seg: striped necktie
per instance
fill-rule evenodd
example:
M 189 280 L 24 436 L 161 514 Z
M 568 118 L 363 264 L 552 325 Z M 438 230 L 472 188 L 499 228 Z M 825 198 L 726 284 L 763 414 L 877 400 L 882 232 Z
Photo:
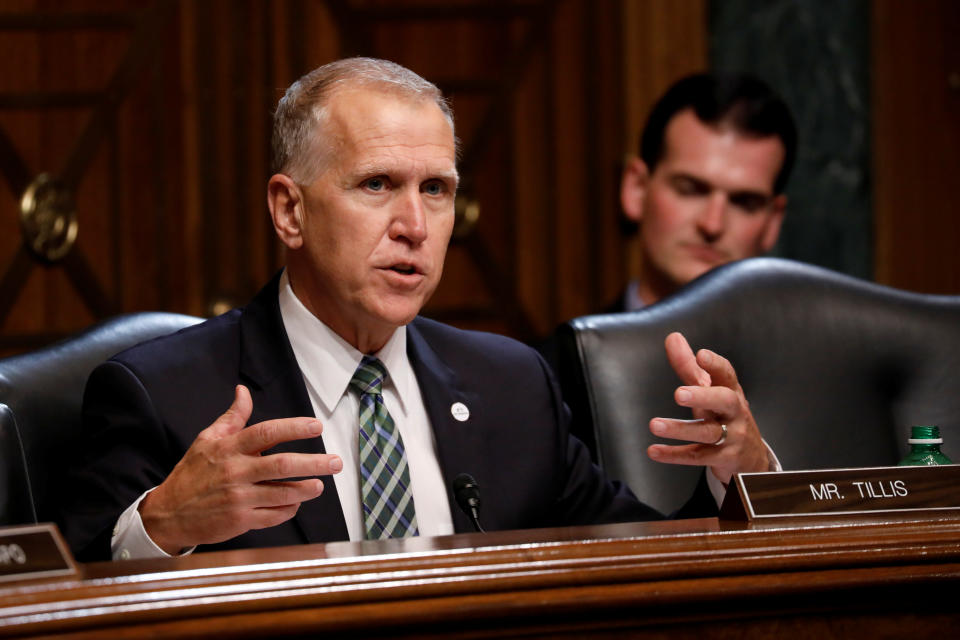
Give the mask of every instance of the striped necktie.
M 407 462 L 401 436 L 383 402 L 382 384 L 387 374 L 384 365 L 376 358 L 365 355 L 349 385 L 359 392 L 359 458 L 361 473 L 361 493 L 366 539 L 377 539 L 418 536 L 418 530 Z

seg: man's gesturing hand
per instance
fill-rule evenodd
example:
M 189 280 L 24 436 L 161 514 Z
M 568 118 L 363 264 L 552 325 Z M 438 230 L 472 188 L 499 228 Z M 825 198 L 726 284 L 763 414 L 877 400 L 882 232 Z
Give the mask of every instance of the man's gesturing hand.
M 692 442 L 684 445 L 650 445 L 648 455 L 654 460 L 667 463 L 709 466 L 719 480 L 727 484 L 734 473 L 743 472 L 766 471 L 770 468 L 767 451 L 733 367 L 728 360 L 709 350 L 701 349 L 695 356 L 685 338 L 679 333 L 672 333 L 666 338 L 665 345 L 669 361 L 685 386 L 678 387 L 674 397 L 678 404 L 692 409 L 695 420 L 655 418 L 650 423 L 650 429 L 656 436 Z
M 261 456 L 262 452 L 280 443 L 319 436 L 322 431 L 322 424 L 314 418 L 290 418 L 266 421 L 244 428 L 252 412 L 252 401 L 247 387 L 240 385 L 236 387 L 234 402 L 224 414 L 200 433 L 168 477 L 141 501 L 139 509 L 146 532 L 159 547 L 169 554 L 176 554 L 185 548 L 224 541 L 252 529 L 266 528 L 282 523 L 295 515 L 301 502 L 315 498 L 322 493 L 323 482 L 313 477 L 339 472 L 343 463 L 337 455 L 284 453 Z M 310 477 L 294 481 L 283 480 L 295 477 Z

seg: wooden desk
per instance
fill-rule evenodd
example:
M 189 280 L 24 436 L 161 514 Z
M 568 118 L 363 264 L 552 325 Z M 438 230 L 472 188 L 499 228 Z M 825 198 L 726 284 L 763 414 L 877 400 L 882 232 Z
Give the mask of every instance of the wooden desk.
M 960 626 L 960 517 L 817 521 L 752 527 L 710 519 L 451 536 L 376 543 L 346 543 L 202 554 L 179 559 L 83 564 L 80 579 L 0 585 L 0 636 L 66 635 L 72 637 L 239 637 L 320 636 L 322 632 L 359 637 L 447 636 L 470 637 L 793 637 L 951 637 Z

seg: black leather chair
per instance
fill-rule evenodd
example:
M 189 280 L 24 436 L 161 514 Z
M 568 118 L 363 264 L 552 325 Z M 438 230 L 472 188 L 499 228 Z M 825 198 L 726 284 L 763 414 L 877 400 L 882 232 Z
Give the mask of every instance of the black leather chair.
M 202 320 L 192 316 L 162 312 L 141 312 L 115 317 L 49 347 L 0 360 L 0 524 L 14 524 L 53 520 L 56 508 L 56 492 L 80 431 L 82 397 L 87 378 L 94 367 L 114 354 L 142 341 L 173 332 Z
M 7 405 L 0 403 L 0 526 L 36 522 L 36 516 L 29 485 L 22 444 L 13 414 Z
M 699 469 L 654 463 L 645 454 L 646 447 L 659 439 L 649 433 L 648 422 L 654 416 L 689 418 L 689 412 L 673 403 L 673 393 L 679 382 L 666 360 L 663 343 L 670 331 L 682 331 L 695 350 L 704 346 L 727 357 L 734 365 L 760 429 L 786 469 L 826 468 L 893 465 L 907 452 L 910 425 L 938 424 L 944 437 L 943 452 L 960 463 L 960 296 L 922 295 L 881 286 L 813 266 L 775 258 L 756 258 L 727 265 L 702 276 L 668 299 L 637 312 L 580 317 L 567 324 L 560 333 L 558 372 L 581 437 L 592 446 L 596 458 L 612 477 L 623 479 L 646 502 L 668 513 L 681 505 L 693 489 Z

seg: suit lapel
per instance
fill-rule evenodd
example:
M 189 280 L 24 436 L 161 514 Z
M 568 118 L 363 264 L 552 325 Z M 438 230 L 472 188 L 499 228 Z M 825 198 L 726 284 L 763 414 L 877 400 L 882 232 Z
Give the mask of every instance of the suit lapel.
M 455 477 L 461 473 L 475 473 L 484 463 L 476 458 L 476 452 L 480 451 L 484 420 L 483 409 L 478 394 L 461 389 L 458 375 L 427 342 L 420 330 L 416 320 L 407 326 L 407 343 L 408 354 L 422 394 L 427 414 L 434 432 L 438 458 L 456 532 L 474 532 L 472 524 L 459 508 L 452 491 L 452 484 Z M 466 421 L 458 421 L 452 416 L 451 408 L 456 403 L 462 403 L 469 409 L 470 415 Z
M 249 424 L 255 424 L 264 420 L 300 416 L 315 416 L 301 373 L 294 356 L 281 319 L 278 301 L 279 274 L 244 308 L 240 321 L 241 358 L 240 363 L 241 380 L 250 388 L 253 404 L 253 411 Z M 293 521 L 309 543 L 349 539 L 348 533 L 333 478 L 329 476 L 324 478 L 324 491 L 317 499 L 302 503 Z M 317 438 L 282 443 L 264 454 L 280 452 L 325 453 L 322 438 Z

